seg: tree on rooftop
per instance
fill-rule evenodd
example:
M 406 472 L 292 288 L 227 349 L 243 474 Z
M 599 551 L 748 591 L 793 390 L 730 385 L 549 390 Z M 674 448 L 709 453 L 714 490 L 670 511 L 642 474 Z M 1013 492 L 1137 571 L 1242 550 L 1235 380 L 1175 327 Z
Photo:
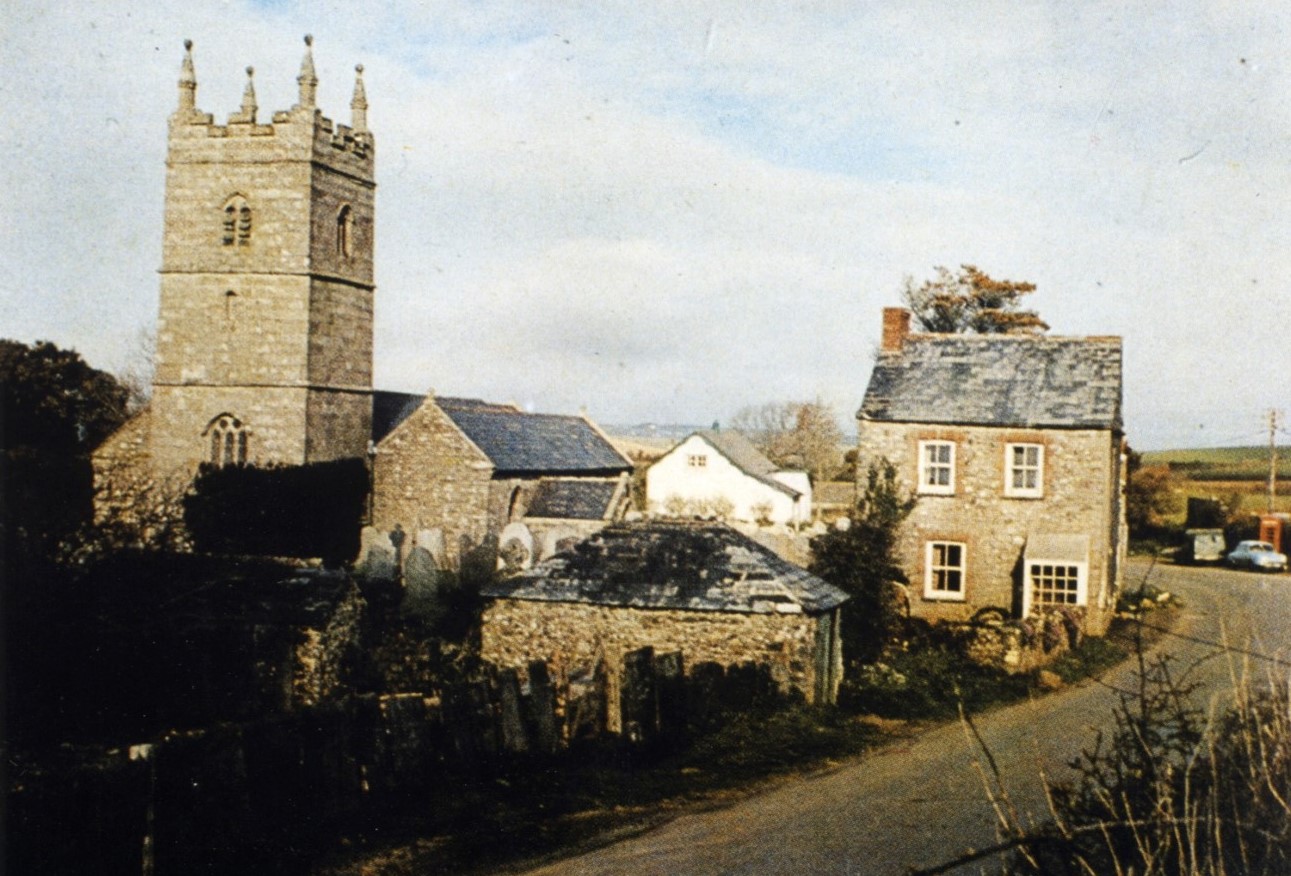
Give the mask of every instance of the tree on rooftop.
M 1041 333 L 1050 328 L 1034 310 L 1023 310 L 1020 305 L 1022 297 L 1035 291 L 1035 284 L 1021 281 L 996 280 L 975 266 L 964 264 L 957 274 L 942 266 L 935 267 L 936 277 L 917 286 L 913 278 L 907 277 L 901 295 L 923 331 L 939 333 L 978 333 L 982 334 Z

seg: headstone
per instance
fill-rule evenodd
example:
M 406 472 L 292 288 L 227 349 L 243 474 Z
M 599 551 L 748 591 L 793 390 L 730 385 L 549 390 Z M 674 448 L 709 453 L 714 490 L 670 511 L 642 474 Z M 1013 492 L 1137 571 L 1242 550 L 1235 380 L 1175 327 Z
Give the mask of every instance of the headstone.
M 543 661 L 532 661 L 528 667 L 530 693 L 527 712 L 533 731 L 534 749 L 544 754 L 551 754 L 556 751 L 559 743 L 559 734 L 556 722 L 555 708 L 556 704 L 555 689 L 551 681 L 547 664 Z
M 447 568 L 447 560 L 446 545 L 443 531 L 437 528 L 432 529 L 420 530 L 416 533 L 415 544 L 429 552 L 438 568 Z
M 412 548 L 405 563 L 404 576 L 405 583 L 404 608 L 409 613 L 428 618 L 435 616 L 443 608 L 439 596 L 439 570 L 430 551 L 423 547 L 417 546 Z
M 390 542 L 388 533 L 369 526 L 362 529 L 361 538 L 359 573 L 362 577 L 379 580 L 394 580 L 396 576 L 396 561 L 395 552 Z
M 654 668 L 657 691 L 659 730 L 661 743 L 669 747 L 676 746 L 685 738 L 687 714 L 683 659 L 681 651 L 657 655 L 654 662 Z
M 632 742 L 644 745 L 652 745 L 658 735 L 658 704 L 654 673 L 654 654 L 652 648 L 647 647 L 624 654 L 624 669 L 620 697 L 620 706 L 623 734 Z
M 504 527 L 499 537 L 499 568 L 509 572 L 517 572 L 530 568 L 535 558 L 535 539 L 527 526 L 519 522 L 513 522 Z
M 705 661 L 695 665 L 686 679 L 687 699 L 687 707 L 691 724 L 702 729 L 710 729 L 719 723 L 724 708 L 723 695 L 726 674 L 725 669 L 721 664 L 711 661 Z
M 577 531 L 566 525 L 560 525 L 550 528 L 541 534 L 541 543 L 538 548 L 538 559 L 544 559 L 569 548 L 579 540 Z
M 528 750 L 528 738 L 523 721 L 521 694 L 518 673 L 514 668 L 508 667 L 500 670 L 497 677 L 497 684 L 502 742 L 505 751 L 520 753 Z

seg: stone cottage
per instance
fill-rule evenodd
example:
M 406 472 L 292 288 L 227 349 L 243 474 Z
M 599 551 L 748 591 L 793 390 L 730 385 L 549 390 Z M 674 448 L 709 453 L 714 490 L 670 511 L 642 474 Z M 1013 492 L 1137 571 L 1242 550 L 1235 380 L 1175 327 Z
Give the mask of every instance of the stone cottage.
M 898 555 L 909 580 L 908 597 L 911 615 L 932 620 L 967 620 L 987 609 L 1022 618 L 1045 608 L 1059 608 L 1081 617 L 1086 632 L 1101 634 L 1110 622 L 1121 580 L 1126 540 L 1122 411 L 1122 345 L 1116 337 L 1054 337 L 1030 334 L 984 335 L 910 333 L 910 312 L 891 307 L 884 311 L 881 349 L 857 418 L 860 475 L 875 461 L 890 460 L 919 500 L 900 531 Z
M 396 526 L 413 537 L 413 545 L 428 549 L 440 566 L 455 567 L 474 552 L 499 553 L 509 565 L 522 568 L 622 517 L 628 508 L 631 464 L 587 417 L 529 413 L 514 406 L 471 399 L 376 393 L 374 424 L 372 524 L 379 532 L 392 532 Z
M 496 664 L 523 668 L 532 660 L 546 660 L 568 672 L 589 671 L 600 661 L 611 667 L 620 665 L 624 654 L 649 645 L 659 651 L 681 651 L 686 668 L 709 660 L 727 667 L 748 662 L 767 664 L 783 689 L 799 691 L 809 702 L 834 702 L 842 674 L 839 608 L 848 595 L 723 524 L 640 521 L 614 524 L 523 573 L 488 585 L 482 592 L 489 601 L 482 618 L 482 657 Z
M 646 474 L 646 496 L 650 513 L 662 516 L 707 516 L 724 507 L 728 518 L 739 522 L 799 525 L 810 522 L 812 511 L 812 488 L 806 472 L 780 469 L 740 433 L 713 429 L 697 431 L 681 441 L 650 466 Z

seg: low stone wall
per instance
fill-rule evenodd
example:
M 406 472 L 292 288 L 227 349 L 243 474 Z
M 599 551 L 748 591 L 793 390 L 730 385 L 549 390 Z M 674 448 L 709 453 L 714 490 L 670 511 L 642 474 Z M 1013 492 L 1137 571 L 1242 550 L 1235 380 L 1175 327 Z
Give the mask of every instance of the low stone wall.
M 979 664 L 999 668 L 1011 673 L 1027 672 L 1044 667 L 1060 655 L 1079 645 L 1084 636 L 1085 621 L 1083 612 L 1078 609 L 1053 609 L 1032 616 L 1022 621 L 1009 621 L 1001 623 L 977 623 L 964 626 L 964 645 L 966 656 Z
M 816 674 L 815 650 L 819 619 L 805 614 L 765 614 L 663 610 L 510 599 L 497 599 L 484 610 L 482 626 L 482 657 L 498 665 L 522 668 L 533 660 L 546 660 L 566 673 L 586 672 L 601 662 L 617 667 L 625 654 L 648 646 L 660 652 L 681 651 L 691 665 L 708 662 L 728 667 L 750 662 L 767 665 L 775 682 L 785 691 L 798 691 L 809 701 L 815 698 Z

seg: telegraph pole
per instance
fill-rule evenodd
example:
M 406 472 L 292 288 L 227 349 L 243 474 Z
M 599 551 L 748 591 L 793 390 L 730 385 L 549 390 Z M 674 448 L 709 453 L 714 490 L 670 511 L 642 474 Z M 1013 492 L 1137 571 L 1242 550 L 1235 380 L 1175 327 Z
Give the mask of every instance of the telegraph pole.
M 1267 513 L 1272 515 L 1275 508 L 1277 461 L 1277 446 L 1276 442 L 1277 424 L 1277 409 L 1269 409 L 1269 451 L 1270 457 L 1268 481 L 1268 492 Z

